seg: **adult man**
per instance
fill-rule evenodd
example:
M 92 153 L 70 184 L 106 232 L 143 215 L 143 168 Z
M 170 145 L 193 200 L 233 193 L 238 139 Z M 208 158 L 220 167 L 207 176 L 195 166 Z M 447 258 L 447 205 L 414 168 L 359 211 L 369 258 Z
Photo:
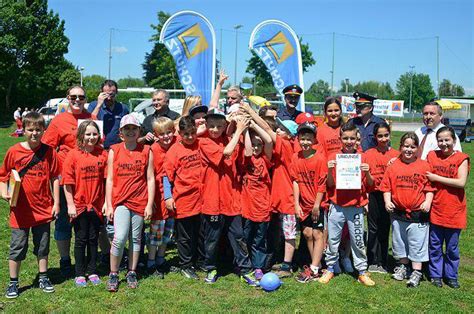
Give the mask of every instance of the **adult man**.
M 105 136 L 104 145 L 104 149 L 109 149 L 111 145 L 121 142 L 119 135 L 119 125 L 122 117 L 129 113 L 128 107 L 116 101 L 115 97 L 117 93 L 118 87 L 116 82 L 112 80 L 105 80 L 101 86 L 101 92 L 98 96 L 97 100 L 90 103 L 87 110 L 98 117 L 96 118 L 103 121 L 103 131 Z
M 232 86 L 227 89 L 226 102 L 224 112 L 227 113 L 229 108 L 234 104 L 238 104 L 242 101 L 243 97 L 239 86 Z M 219 108 L 219 100 L 221 91 L 224 84 L 228 77 L 224 70 L 220 71 L 219 79 L 216 85 L 216 87 L 213 93 L 209 104 L 209 108 Z
M 285 107 L 278 110 L 277 117 L 283 120 L 291 120 L 295 121 L 296 117 L 302 112 L 296 109 L 296 107 L 298 104 L 300 97 L 303 92 L 302 88 L 296 84 L 292 84 L 284 88 L 282 92 L 283 92 L 285 101 Z
M 356 112 L 358 116 L 350 120 L 358 129 L 360 133 L 361 139 L 361 147 L 364 152 L 371 148 L 373 148 L 377 146 L 376 138 L 373 134 L 373 132 L 375 125 L 381 123 L 386 122 L 385 120 L 373 114 L 373 102 L 376 98 L 372 96 L 362 93 L 356 92 L 352 95 L 355 99 Z
M 415 132 L 419 140 L 418 154 L 422 160 L 425 160 L 429 152 L 433 150 L 439 150 L 437 142 L 436 135 L 437 130 L 444 126 L 441 120 L 443 116 L 441 107 L 438 103 L 434 102 L 429 102 L 424 105 L 423 110 L 423 122 L 425 126 L 418 128 Z M 454 150 L 462 151 L 460 140 L 456 134 L 456 143 L 454 147 Z
M 145 136 L 138 138 L 138 143 L 142 143 L 151 144 L 154 142 L 155 138 L 153 134 L 153 129 L 152 124 L 154 119 L 161 117 L 167 117 L 172 120 L 176 120 L 181 116 L 176 112 L 169 109 L 169 94 L 166 90 L 162 89 L 158 89 L 153 92 L 152 97 L 152 103 L 156 112 L 147 116 L 144 120 L 142 124 L 143 129 Z

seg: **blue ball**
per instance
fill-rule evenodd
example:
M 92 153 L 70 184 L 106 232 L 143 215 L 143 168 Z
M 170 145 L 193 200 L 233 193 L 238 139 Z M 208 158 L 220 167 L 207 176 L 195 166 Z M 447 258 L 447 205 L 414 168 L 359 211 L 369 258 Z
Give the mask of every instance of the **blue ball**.
M 264 275 L 260 281 L 260 287 L 265 291 L 269 292 L 273 291 L 277 289 L 281 286 L 282 282 L 281 283 L 279 276 L 274 273 L 269 272 Z

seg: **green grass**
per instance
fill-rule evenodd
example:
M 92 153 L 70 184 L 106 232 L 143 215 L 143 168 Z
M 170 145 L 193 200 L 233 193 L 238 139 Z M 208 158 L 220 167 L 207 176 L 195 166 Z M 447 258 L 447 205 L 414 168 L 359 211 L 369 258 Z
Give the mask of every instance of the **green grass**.
M 384 312 L 474 312 L 474 237 L 472 223 L 474 216 L 474 206 L 470 194 L 474 192 L 472 175 L 467 186 L 469 222 L 468 229 L 462 232 L 460 244 L 462 257 L 460 271 L 461 290 L 454 290 L 447 287 L 437 289 L 424 280 L 418 289 L 407 289 L 404 283 L 391 280 L 389 275 L 374 274 L 373 277 L 377 284 L 374 288 L 363 287 L 350 275 L 339 275 L 326 286 L 315 282 L 303 285 L 298 283 L 293 279 L 285 279 L 282 287 L 276 292 L 268 293 L 245 286 L 235 275 L 231 274 L 222 277 L 213 285 L 206 285 L 203 281 L 195 282 L 190 281 L 177 274 L 170 274 L 163 280 L 148 278 L 141 279 L 139 288 L 135 290 L 127 289 L 122 281 L 120 292 L 112 294 L 106 291 L 104 285 L 77 289 L 72 280 L 64 282 L 59 275 L 58 254 L 53 240 L 51 241 L 50 274 L 56 288 L 56 293 L 49 295 L 42 293 L 38 288 L 25 289 L 17 300 L 9 300 L 3 297 L 3 290 L 0 296 L 0 311 L 11 312 L 77 312 L 81 311 L 92 312 L 116 311 L 139 312 L 212 312 L 306 312 L 313 311 L 336 312 L 361 311 Z M 8 282 L 8 250 L 10 235 L 8 224 L 8 207 L 5 201 L 0 201 L 0 286 L 4 290 Z M 37 273 L 36 260 L 31 252 L 32 245 L 30 240 L 30 251 L 22 266 L 20 277 L 22 287 L 31 285 Z M 0 157 L 2 161 L 6 150 L 18 140 L 8 137 L 12 129 L 0 129 Z M 474 151 L 474 144 L 467 144 L 462 148 L 471 155 Z M 393 142 L 397 143 L 401 133 L 395 133 Z

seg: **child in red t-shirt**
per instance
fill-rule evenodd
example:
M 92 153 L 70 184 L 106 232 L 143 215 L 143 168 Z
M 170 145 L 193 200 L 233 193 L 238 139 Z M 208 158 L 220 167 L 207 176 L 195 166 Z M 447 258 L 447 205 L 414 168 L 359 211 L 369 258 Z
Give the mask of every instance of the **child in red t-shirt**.
M 328 249 L 326 255 L 326 261 L 328 268 L 319 280 L 319 282 L 326 284 L 334 277 L 334 267 L 338 258 L 338 250 L 341 239 L 343 226 L 347 222 L 351 246 L 351 250 L 354 261 L 354 265 L 359 274 L 358 281 L 367 286 L 374 286 L 375 284 L 369 276 L 367 272 L 367 261 L 364 242 L 364 206 L 368 203 L 367 198 L 367 187 L 371 186 L 373 182 L 369 170 L 369 166 L 365 161 L 364 157 L 361 158 L 360 170 L 357 168 L 352 171 L 361 171 L 361 189 L 337 189 L 337 184 L 336 151 L 328 156 L 327 196 L 330 202 L 328 216 Z M 341 136 L 342 148 L 339 153 L 343 157 L 350 158 L 354 157 L 358 154 L 356 146 L 357 136 L 357 127 L 351 123 L 345 123 L 341 128 Z
M 387 273 L 388 246 L 390 226 L 390 217 L 386 210 L 382 192 L 379 187 L 390 160 L 399 156 L 399 151 L 390 147 L 390 128 L 388 124 L 384 122 L 374 126 L 374 136 L 377 142 L 377 146 L 368 150 L 364 154 L 369 165 L 371 174 L 374 180 L 374 184 L 369 194 L 369 199 L 367 219 L 368 223 L 368 235 L 367 254 L 369 266 L 367 271 L 372 272 Z
M 321 203 L 326 189 L 326 179 L 327 173 L 325 156 L 320 152 L 316 151 L 313 146 L 316 142 L 316 128 L 315 124 L 305 123 L 298 126 L 298 139 L 302 150 L 293 156 L 290 172 L 293 180 L 293 185 L 296 215 L 300 220 L 302 231 L 306 241 L 311 258 L 311 264 L 308 266 L 304 265 L 304 270 L 296 278 L 297 282 L 306 283 L 319 277 L 319 270 L 324 247 L 324 211 L 321 207 Z
M 77 132 L 77 146 L 69 152 L 64 161 L 62 172 L 62 182 L 67 203 L 68 213 L 73 225 L 75 233 L 75 243 L 74 252 L 76 273 L 75 284 L 79 287 L 87 286 L 86 275 L 93 285 L 97 285 L 101 283 L 96 271 L 96 265 L 98 250 L 98 237 L 100 228 L 103 221 L 103 211 L 105 196 L 105 186 L 104 182 L 107 159 L 107 152 L 99 145 L 100 133 L 99 128 L 93 120 L 86 120 L 79 125 Z
M 242 202 L 242 214 L 245 219 L 244 226 L 244 233 L 250 253 L 253 268 L 255 269 L 255 277 L 258 281 L 263 277 L 263 273 L 262 269 L 265 265 L 266 255 L 266 235 L 270 219 L 271 209 L 271 182 L 269 170 L 271 165 L 270 160 L 271 160 L 273 147 L 271 137 L 252 120 L 248 129 L 245 134 L 245 146 L 244 157 L 242 161 L 243 177 Z
M 112 292 L 118 291 L 119 282 L 118 271 L 126 241 L 129 240 L 129 270 L 126 277 L 128 288 L 136 288 L 138 284 L 136 270 L 140 254 L 142 229 L 144 221 L 150 219 L 153 213 L 153 206 L 155 191 L 155 179 L 153 165 L 153 154 L 150 150 L 150 146 L 136 143 L 140 133 L 140 124 L 137 118 L 131 114 L 123 116 L 120 122 L 120 135 L 123 142 L 118 144 L 112 145 L 108 156 L 106 190 L 106 212 L 108 220 L 114 222 L 114 236 L 111 247 L 110 260 L 110 272 L 107 284 L 107 289 Z
M 15 298 L 19 295 L 18 285 L 18 279 L 21 263 L 25 259 L 28 248 L 28 241 L 30 228 L 33 234 L 34 253 L 38 259 L 39 277 L 39 287 L 45 292 L 54 292 L 54 288 L 47 275 L 50 237 L 50 223 L 59 212 L 59 162 L 55 151 L 50 147 L 40 142 L 45 129 L 45 122 L 43 116 L 35 112 L 30 112 L 23 119 L 26 141 L 13 145 L 6 153 L 3 164 L 0 170 L 0 190 L 2 198 L 9 201 L 11 197 L 8 191 L 7 186 L 12 170 L 17 170 L 21 177 L 21 185 L 16 206 L 10 206 L 10 218 L 11 238 L 9 258 L 9 264 L 10 282 L 5 294 L 6 298 Z M 53 186 L 53 195 L 51 194 L 50 181 Z
M 407 283 L 407 287 L 417 287 L 422 279 L 422 263 L 428 261 L 429 215 L 434 189 L 428 180 L 426 175 L 431 169 L 430 165 L 425 161 L 417 158 L 418 146 L 418 138 L 414 132 L 408 132 L 401 137 L 400 144 L 400 156 L 387 168 L 379 188 L 383 192 L 386 210 L 390 213 L 392 222 L 392 249 L 394 257 L 402 264 L 397 267 L 392 277 L 397 280 L 401 281 L 408 278 L 410 261 L 413 269 Z
M 167 151 L 163 165 L 166 176 L 171 186 L 164 185 L 165 203 L 168 210 L 175 211 L 175 221 L 177 236 L 177 246 L 180 266 L 182 275 L 190 279 L 199 279 L 193 266 L 193 260 L 197 254 L 198 237 L 201 224 L 200 215 L 202 207 L 202 196 L 201 198 L 202 186 L 201 177 L 202 165 L 201 156 L 199 150 L 199 141 L 197 137 L 197 128 L 194 120 L 192 116 L 185 116 L 180 119 L 179 124 L 179 131 L 180 139 Z M 172 192 L 169 191 L 172 186 Z
M 434 197 L 430 214 L 429 269 L 432 284 L 438 287 L 442 287 L 442 277 L 447 285 L 453 288 L 459 288 L 458 271 L 460 259 L 459 250 L 459 237 L 462 229 L 466 228 L 467 216 L 466 195 L 464 189 L 470 169 L 470 160 L 469 155 L 453 149 L 456 142 L 455 131 L 450 127 L 440 127 L 436 134 L 439 150 L 429 152 L 427 160 L 434 170 L 427 173 L 427 177 L 435 186 L 437 190 Z M 443 253 L 443 244 L 445 244 L 445 250 Z
M 166 153 L 175 142 L 175 131 L 174 122 L 170 119 L 166 117 L 158 117 L 152 124 L 154 135 L 156 142 L 151 145 L 151 149 L 153 153 L 154 169 L 156 186 L 155 199 L 155 209 L 152 216 L 150 226 L 150 230 L 148 238 L 148 259 L 147 264 L 148 272 L 160 278 L 164 278 L 164 274 L 166 270 L 165 252 L 167 245 L 170 241 L 173 235 L 174 227 L 174 211 L 165 207 L 164 183 L 170 185 L 168 180 L 163 181 L 165 174 L 163 166 Z

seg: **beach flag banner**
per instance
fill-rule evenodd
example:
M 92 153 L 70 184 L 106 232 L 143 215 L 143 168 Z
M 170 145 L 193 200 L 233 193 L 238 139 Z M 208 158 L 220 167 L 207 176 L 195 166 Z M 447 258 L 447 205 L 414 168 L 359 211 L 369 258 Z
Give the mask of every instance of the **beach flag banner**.
M 296 34 L 288 24 L 278 20 L 266 20 L 257 25 L 252 32 L 249 43 L 249 49 L 255 52 L 265 65 L 272 78 L 274 86 L 283 99 L 282 91 L 287 85 L 297 84 L 304 90 L 303 74 L 301 54 L 300 43 Z M 302 94 L 298 104 L 297 109 L 304 111 L 304 94 Z
M 216 67 L 215 44 L 215 33 L 211 23 L 202 15 L 193 11 L 181 11 L 171 16 L 164 24 L 160 34 L 160 43 L 164 44 L 174 59 L 179 77 L 181 83 L 187 95 L 200 95 L 202 98 L 202 103 L 208 106 L 215 86 L 215 71 Z

